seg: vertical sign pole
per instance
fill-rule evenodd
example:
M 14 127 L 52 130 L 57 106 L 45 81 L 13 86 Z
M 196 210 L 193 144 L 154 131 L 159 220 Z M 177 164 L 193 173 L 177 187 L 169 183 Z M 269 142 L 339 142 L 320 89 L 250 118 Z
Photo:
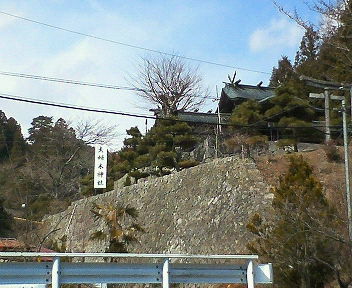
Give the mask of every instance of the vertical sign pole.
M 169 269 L 169 259 L 165 259 L 164 263 L 163 264 L 162 277 L 163 275 L 162 282 L 162 287 L 165 288 L 169 288 L 170 279 L 169 278 L 170 274 Z
M 325 127 L 326 127 L 325 131 L 326 135 L 325 136 L 325 140 L 326 144 L 331 140 L 330 123 L 330 107 L 329 103 L 330 103 L 329 91 L 327 90 L 324 91 L 325 107 Z
M 350 188 L 349 169 L 348 140 L 347 129 L 347 125 L 346 108 L 345 101 L 343 98 L 342 103 L 343 123 L 343 127 L 344 147 L 344 151 L 345 171 L 346 191 L 347 208 L 348 212 L 348 221 L 349 235 L 349 239 L 352 240 L 352 212 L 351 201 Z
M 55 257 L 53 260 L 52 273 L 52 288 L 59 288 L 60 286 L 60 259 L 59 257 Z
M 105 145 L 95 145 L 95 154 L 94 175 L 94 188 L 106 188 L 107 168 L 107 146 Z
M 254 265 L 253 261 L 249 261 L 247 268 L 247 282 L 248 288 L 254 288 L 255 283 L 254 278 Z

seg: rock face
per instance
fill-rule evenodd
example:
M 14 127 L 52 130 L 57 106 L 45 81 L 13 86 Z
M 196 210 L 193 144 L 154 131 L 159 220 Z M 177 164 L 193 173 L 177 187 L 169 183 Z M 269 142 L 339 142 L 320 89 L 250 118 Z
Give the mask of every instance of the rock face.
M 105 224 L 101 221 L 94 221 L 90 211 L 93 202 L 97 203 L 130 205 L 139 211 L 139 217 L 138 222 L 145 228 L 146 233 L 140 235 L 138 243 L 128 246 L 129 252 L 142 253 L 177 253 L 210 254 L 234 254 L 247 252 L 245 246 L 252 237 L 246 230 L 246 224 L 250 216 L 256 212 L 264 214 L 269 213 L 272 196 L 267 185 L 252 161 L 230 157 L 216 160 L 163 177 L 136 184 L 106 193 L 74 202 L 67 210 L 59 214 L 49 216 L 45 218 L 46 228 L 46 233 L 55 229 L 60 229 L 50 235 L 51 239 L 56 240 L 66 235 L 66 250 L 72 252 L 104 252 L 108 244 L 107 240 L 91 240 L 90 235 L 98 230 L 106 230 Z

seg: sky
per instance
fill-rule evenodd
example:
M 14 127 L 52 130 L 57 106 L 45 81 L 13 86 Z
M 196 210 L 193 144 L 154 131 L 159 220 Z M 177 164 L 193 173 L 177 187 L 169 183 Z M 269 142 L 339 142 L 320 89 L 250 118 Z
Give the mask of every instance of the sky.
M 111 1 L 83 0 L 79 1 L 65 0 L 23 0 L 0 0 L 0 11 L 13 14 L 60 27 L 128 44 L 197 59 L 220 63 L 238 68 L 231 68 L 201 63 L 194 61 L 186 61 L 192 67 L 198 67 L 198 72 L 203 78 L 203 85 L 209 89 L 212 97 L 216 97 L 216 86 L 220 92 L 228 75 L 237 71 L 236 79 L 241 79 L 243 84 L 256 84 L 261 81 L 267 86 L 273 67 L 284 54 L 293 60 L 304 31 L 292 21 L 280 13 L 270 0 L 186 0 L 119 0 Z M 122 86 L 131 86 L 133 77 L 137 75 L 138 67 L 142 57 L 156 56 L 153 53 L 62 31 L 12 17 L 0 13 L 0 71 L 29 74 Z M 154 106 L 137 97 L 132 91 L 106 89 L 12 77 L 0 75 L 0 92 L 17 96 L 118 111 L 152 115 L 147 111 Z M 145 131 L 145 119 L 70 110 L 0 99 L 0 110 L 4 111 L 7 117 L 14 117 L 19 123 L 25 136 L 33 118 L 40 115 L 53 116 L 55 120 L 61 117 L 73 124 L 82 121 L 92 121 L 99 120 L 110 126 L 115 126 L 119 136 L 109 149 L 118 149 L 126 135 L 125 130 L 133 126 L 138 126 L 141 131 Z M 302 16 L 316 22 L 318 18 L 303 4 L 303 0 L 280 1 L 287 10 L 297 9 Z M 209 100 L 200 111 L 215 110 L 217 104 Z M 247 70 L 261 71 L 265 73 L 252 72 Z M 147 126 L 153 123 L 149 120 Z

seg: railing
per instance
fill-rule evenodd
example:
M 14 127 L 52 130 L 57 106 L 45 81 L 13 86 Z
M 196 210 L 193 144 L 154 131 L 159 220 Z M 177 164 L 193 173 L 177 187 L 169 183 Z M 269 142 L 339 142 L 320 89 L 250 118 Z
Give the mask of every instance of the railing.
M 51 284 L 53 288 L 58 288 L 62 284 L 86 284 L 109 283 L 160 283 L 164 288 L 168 288 L 170 283 L 239 283 L 246 284 L 251 288 L 257 283 L 266 284 L 271 284 L 273 280 L 272 264 L 255 264 L 254 260 L 259 258 L 255 255 L 195 255 L 173 254 L 129 254 L 107 253 L 46 253 L 24 252 L 2 252 L 0 258 L 4 261 L 0 263 L 0 287 L 29 287 L 29 283 L 33 287 L 46 287 L 45 285 Z M 197 259 L 203 261 L 225 260 L 238 263 L 223 264 L 209 263 L 205 264 L 173 263 L 177 259 Z M 82 262 L 88 258 L 92 259 L 120 258 L 130 258 L 132 263 Z M 156 263 L 139 263 L 142 259 L 155 259 Z M 63 257 L 76 258 L 74 262 L 64 262 Z M 36 258 L 37 261 L 23 262 L 26 258 Z M 37 262 L 41 259 L 52 259 L 52 262 Z M 240 264 L 237 262 L 245 262 Z

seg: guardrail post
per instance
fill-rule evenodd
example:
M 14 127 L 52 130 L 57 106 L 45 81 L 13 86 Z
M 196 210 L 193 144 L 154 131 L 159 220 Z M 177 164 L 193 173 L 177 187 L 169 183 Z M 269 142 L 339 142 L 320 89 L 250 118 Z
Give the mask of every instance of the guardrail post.
M 170 274 L 169 269 L 169 259 L 165 259 L 164 264 L 163 262 L 162 277 L 163 277 L 162 280 L 162 284 L 163 288 L 169 288 L 170 279 L 169 278 Z
M 255 283 L 254 274 L 254 265 L 253 261 L 249 261 L 247 268 L 247 284 L 248 288 L 254 288 Z
M 60 257 L 54 257 L 53 261 L 52 272 L 52 288 L 59 288 L 60 286 Z

